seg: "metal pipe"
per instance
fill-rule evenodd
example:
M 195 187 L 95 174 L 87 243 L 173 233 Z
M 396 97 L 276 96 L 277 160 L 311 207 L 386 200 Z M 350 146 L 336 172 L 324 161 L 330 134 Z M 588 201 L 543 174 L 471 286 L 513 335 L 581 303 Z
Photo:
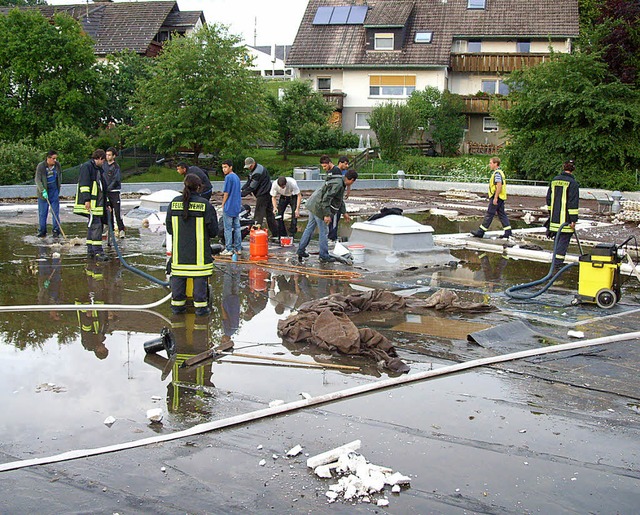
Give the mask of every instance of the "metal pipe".
M 197 425 L 191 428 L 170 434 L 155 436 L 134 441 L 111 445 L 99 448 L 75 450 L 47 457 L 22 460 L 0 464 L 0 472 L 94 456 L 192 436 L 257 420 L 308 407 L 327 403 L 387 388 L 398 386 L 483 366 L 524 358 L 629 340 L 636 340 L 640 338 L 640 332 L 631 332 L 622 334 L 552 346 L 548 346 L 469 361 L 411 375 L 407 375 L 349 388 L 344 390 L 263 409 L 219 420 Z

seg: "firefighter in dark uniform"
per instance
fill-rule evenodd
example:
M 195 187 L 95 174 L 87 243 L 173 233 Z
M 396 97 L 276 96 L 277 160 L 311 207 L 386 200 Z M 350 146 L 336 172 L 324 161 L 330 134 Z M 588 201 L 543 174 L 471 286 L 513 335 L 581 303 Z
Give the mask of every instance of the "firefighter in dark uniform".
M 75 213 L 89 218 L 87 236 L 87 253 L 89 258 L 95 258 L 99 260 L 108 260 L 104 253 L 102 242 L 103 227 L 106 217 L 106 186 L 102 171 L 103 164 L 106 159 L 106 154 L 104 150 L 98 149 L 93 152 L 90 160 L 82 164 L 80 168 L 74 209 Z
M 77 310 L 77 316 L 80 329 L 81 343 L 86 350 L 94 352 L 95 356 L 99 359 L 105 359 L 108 355 L 109 351 L 105 345 L 106 335 L 108 328 L 108 312 L 100 310 Z M 101 305 L 105 303 L 105 293 L 104 276 L 101 263 L 89 261 L 85 270 L 88 284 L 88 292 L 89 304 Z M 75 304 L 85 304 L 87 303 L 77 300 Z
M 575 226 L 578 219 L 579 197 L 579 185 L 573 175 L 575 165 L 573 159 L 564 163 L 563 172 L 552 180 L 548 189 L 546 199 L 546 204 L 549 211 L 548 236 L 553 237 L 560 231 L 553 259 L 556 268 L 563 264 L 571 237 L 575 232 Z M 561 228 L 564 223 L 568 224 Z
M 171 307 L 174 314 L 184 313 L 186 309 L 186 278 L 193 278 L 193 298 L 196 316 L 205 316 L 210 313 L 207 290 L 207 281 L 213 270 L 213 263 L 210 239 L 216 236 L 218 231 L 217 216 L 214 207 L 198 193 L 203 186 L 201 181 L 195 174 L 186 174 L 183 193 L 170 202 L 166 218 L 166 230 L 172 237 L 172 255 L 170 267 L 171 275 L 170 281 L 172 293 Z

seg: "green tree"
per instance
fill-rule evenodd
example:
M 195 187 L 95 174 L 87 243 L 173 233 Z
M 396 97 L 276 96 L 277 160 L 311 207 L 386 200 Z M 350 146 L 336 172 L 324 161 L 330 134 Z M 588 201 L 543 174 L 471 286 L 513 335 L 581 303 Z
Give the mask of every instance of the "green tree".
M 462 113 L 463 103 L 459 96 L 452 94 L 447 91 L 443 92 L 434 87 L 428 87 L 421 91 L 414 91 L 406 104 L 416 113 L 418 126 L 429 133 L 434 142 L 440 146 L 441 152 L 444 156 L 451 156 L 457 154 L 464 132 L 465 117 Z
M 100 71 L 106 91 L 105 105 L 101 115 L 102 121 L 120 123 L 131 125 L 133 121 L 133 115 L 132 106 L 138 81 L 145 80 L 151 78 L 153 60 L 146 58 L 132 51 L 125 51 L 120 53 L 107 56 L 106 61 L 100 65 Z
M 15 140 L 25 137 L 36 137 L 57 124 L 63 123 L 76 125 L 87 131 L 96 126 L 99 115 L 99 108 L 103 95 L 95 62 L 93 43 L 75 20 L 64 14 L 56 14 L 52 19 L 46 18 L 36 10 L 23 10 L 13 9 L 6 15 L 0 15 L 0 138 Z
M 417 117 L 416 113 L 412 108 L 405 104 L 398 104 L 391 101 L 374 107 L 369 117 L 369 124 L 372 130 L 374 131 L 383 156 L 386 160 L 396 161 L 401 157 L 404 147 L 409 141 L 416 129 L 417 125 Z
M 46 0 L 0 0 L 0 7 L 12 7 L 29 6 L 42 5 L 46 5 Z
M 64 124 L 60 124 L 53 128 L 49 131 L 39 136 L 36 140 L 37 147 L 45 152 L 50 150 L 54 150 L 58 152 L 58 159 L 63 168 L 70 168 L 85 162 L 89 157 L 93 149 L 90 138 L 78 127 Z
M 611 75 L 606 64 L 595 54 L 578 53 L 574 54 L 554 54 L 550 61 L 525 70 L 513 72 L 509 80 L 513 105 L 509 110 L 498 108 L 496 114 L 501 124 L 506 127 L 510 142 L 505 151 L 509 166 L 526 179 L 547 180 L 559 170 L 563 161 L 569 158 L 575 159 L 579 181 L 583 186 L 616 189 L 635 188 L 635 170 L 640 164 L 640 92 L 622 83 Z
M 286 161 L 288 155 L 294 146 L 305 147 L 314 145 L 301 144 L 302 141 L 312 141 L 308 136 L 317 134 L 323 126 L 327 126 L 329 116 L 332 110 L 331 106 L 327 103 L 319 92 L 314 91 L 309 83 L 305 81 L 294 81 L 284 92 L 281 99 L 270 96 L 270 105 L 278 138 L 278 142 L 282 148 L 283 157 Z
M 134 127 L 132 133 L 137 142 L 154 148 L 161 152 L 171 153 L 181 148 L 192 148 L 197 155 L 201 152 L 220 153 L 224 151 L 232 154 L 235 150 L 255 144 L 259 139 L 268 136 L 268 121 L 261 79 L 248 68 L 248 59 L 245 47 L 240 45 L 240 38 L 229 34 L 225 26 L 211 25 L 202 28 L 188 37 L 179 37 L 166 42 L 162 53 L 156 58 L 150 77 L 139 81 L 134 100 Z
M 0 184 L 5 185 L 9 185 L 18 184 L 29 181 L 33 181 L 37 164 L 44 159 L 45 151 L 40 150 L 30 143 L 26 141 L 11 142 L 5 141 L 0 141 Z

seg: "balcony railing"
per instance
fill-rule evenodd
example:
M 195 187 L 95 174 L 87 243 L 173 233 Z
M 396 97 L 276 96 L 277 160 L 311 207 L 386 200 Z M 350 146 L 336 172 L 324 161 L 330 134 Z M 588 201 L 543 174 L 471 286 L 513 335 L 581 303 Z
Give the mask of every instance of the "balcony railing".
M 451 53 L 450 67 L 453 72 L 510 72 L 528 67 L 534 66 L 550 59 L 550 54 L 512 53 L 459 53 L 461 54 Z
M 329 92 L 321 91 L 322 94 L 326 102 L 332 105 L 336 111 L 342 111 L 343 107 L 343 101 L 346 94 L 342 92 Z
M 462 96 L 464 103 L 463 112 L 466 114 L 489 114 L 492 106 L 497 104 L 501 107 L 508 109 L 511 107 L 512 102 L 506 98 L 502 97 L 489 96 L 485 97 L 469 96 Z

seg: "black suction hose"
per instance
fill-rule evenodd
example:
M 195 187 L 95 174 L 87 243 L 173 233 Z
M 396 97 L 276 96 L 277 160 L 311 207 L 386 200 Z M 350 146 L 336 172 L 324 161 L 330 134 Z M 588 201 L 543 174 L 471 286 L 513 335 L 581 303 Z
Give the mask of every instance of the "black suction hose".
M 578 265 L 578 263 L 569 263 L 565 265 L 554 274 L 556 259 L 556 251 L 562 228 L 569 224 L 564 222 L 560 227 L 554 239 L 553 254 L 552 260 L 549 271 L 543 278 L 527 283 L 513 286 L 505 290 L 505 294 L 511 298 L 522 300 L 531 299 L 536 297 L 547 291 L 558 278 L 569 269 Z M 546 282 L 542 289 L 533 292 L 525 293 L 520 291 L 537 286 Z M 581 255 L 582 253 L 581 245 L 578 239 Z
M 110 210 L 107 209 L 107 213 L 109 236 L 121 263 L 126 269 L 154 283 L 164 287 L 169 288 L 171 284 L 167 281 L 163 281 L 132 266 L 127 263 L 122 254 L 117 243 L 117 239 L 114 234 L 113 227 L 113 222 Z

